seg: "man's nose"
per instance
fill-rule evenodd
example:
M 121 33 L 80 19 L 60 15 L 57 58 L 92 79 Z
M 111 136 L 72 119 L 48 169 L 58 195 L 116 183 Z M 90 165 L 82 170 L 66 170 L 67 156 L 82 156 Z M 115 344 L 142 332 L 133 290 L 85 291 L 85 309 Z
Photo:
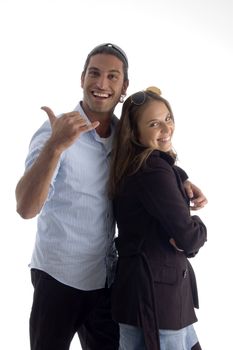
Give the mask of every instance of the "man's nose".
M 100 88 L 102 90 L 106 89 L 108 85 L 108 80 L 106 76 L 102 75 L 100 76 L 99 76 L 97 80 L 97 84 L 98 88 Z

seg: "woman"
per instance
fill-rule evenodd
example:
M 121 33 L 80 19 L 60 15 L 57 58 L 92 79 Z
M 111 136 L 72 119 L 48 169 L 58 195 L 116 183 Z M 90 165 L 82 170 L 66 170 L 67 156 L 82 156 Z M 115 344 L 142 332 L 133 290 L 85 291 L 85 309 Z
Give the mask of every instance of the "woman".
M 112 307 L 113 317 L 120 325 L 120 350 L 158 350 L 197 350 L 201 349 L 192 324 L 197 321 L 194 308 L 198 306 L 198 300 L 195 276 L 187 257 L 194 257 L 206 240 L 206 227 L 198 216 L 191 216 L 189 202 L 183 187 L 183 183 L 187 176 L 183 170 L 175 166 L 176 156 L 172 148 L 171 142 L 175 126 L 173 114 L 169 103 L 160 96 L 160 90 L 152 86 L 146 90 L 135 93 L 126 100 L 123 106 L 121 117 L 115 139 L 110 179 L 110 193 L 114 201 L 114 210 L 119 233 L 116 242 L 119 257 L 115 281 L 113 287 Z

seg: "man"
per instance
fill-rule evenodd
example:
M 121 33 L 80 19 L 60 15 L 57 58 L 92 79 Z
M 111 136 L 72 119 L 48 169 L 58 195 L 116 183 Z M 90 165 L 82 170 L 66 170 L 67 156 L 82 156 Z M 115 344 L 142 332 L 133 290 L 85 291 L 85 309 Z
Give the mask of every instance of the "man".
M 118 46 L 111 44 L 103 44 L 93 49 L 87 57 L 81 77 L 81 85 L 83 89 L 83 99 L 74 110 L 57 118 L 49 107 L 42 107 L 50 119 L 34 134 L 26 162 L 26 171 L 16 187 L 17 211 L 24 219 L 32 218 L 38 214 L 38 227 L 35 246 L 30 266 L 34 295 L 30 321 L 30 338 L 32 350 L 67 350 L 75 333 L 78 332 L 83 349 L 98 350 L 118 350 L 119 338 L 118 326 L 111 320 L 110 307 L 110 287 L 112 280 L 111 272 L 114 266 L 115 256 L 113 244 L 115 226 L 110 202 L 107 195 L 106 184 L 108 179 L 109 163 L 113 133 L 117 120 L 112 113 L 118 102 L 122 102 L 128 86 L 128 61 L 125 53 Z M 207 200 L 194 185 L 188 187 L 191 195 L 193 189 L 197 207 L 203 206 Z

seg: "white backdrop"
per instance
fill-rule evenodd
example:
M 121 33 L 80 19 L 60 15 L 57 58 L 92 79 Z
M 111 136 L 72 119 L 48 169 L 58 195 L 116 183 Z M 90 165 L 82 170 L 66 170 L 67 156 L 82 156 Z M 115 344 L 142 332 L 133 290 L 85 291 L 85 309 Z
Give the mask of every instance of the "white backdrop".
M 35 238 L 36 219 L 25 221 L 16 214 L 14 192 L 15 186 L 24 169 L 24 161 L 32 134 L 46 118 L 40 107 L 47 104 L 57 113 L 71 111 L 82 97 L 80 85 L 80 76 L 87 53 L 96 45 L 108 41 L 118 44 L 127 52 L 130 64 L 130 82 L 129 93 L 154 85 L 158 86 L 172 105 L 176 120 L 176 131 L 174 144 L 179 156 L 180 164 L 188 173 L 191 180 L 201 188 L 209 199 L 209 205 L 199 213 L 208 227 L 208 242 L 192 262 L 197 275 L 200 298 L 199 322 L 196 327 L 203 350 L 229 349 L 232 343 L 232 268 L 232 209 L 231 205 L 233 176 L 231 168 L 232 154 L 231 137 L 232 133 L 233 27 L 233 0 L 105 0 L 65 1 L 53 0 L 0 0 L 0 39 L 1 51 L 0 58 L 1 148 L 1 244 L 0 265 L 1 269 L 0 310 L 1 328 L 0 347 L 9 350 L 17 349 L 29 350 L 28 323 L 33 291 L 31 286 L 28 266 Z M 76 337 L 71 346 L 72 350 L 80 348 Z M 120 110 L 119 106 L 116 111 L 119 116 Z

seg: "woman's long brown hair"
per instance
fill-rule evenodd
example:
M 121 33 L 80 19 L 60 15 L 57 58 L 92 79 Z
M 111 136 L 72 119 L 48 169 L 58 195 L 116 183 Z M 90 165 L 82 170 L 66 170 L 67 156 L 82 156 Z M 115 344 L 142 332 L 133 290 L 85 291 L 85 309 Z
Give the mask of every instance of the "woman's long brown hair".
M 154 100 L 163 102 L 167 107 L 174 121 L 173 113 L 167 100 L 155 93 L 147 90 L 143 92 L 146 94 L 144 103 L 140 105 L 135 105 L 132 101 L 131 96 L 124 102 L 121 115 L 120 120 L 117 126 L 114 138 L 111 162 L 109 184 L 109 196 L 113 199 L 119 191 L 125 177 L 131 175 L 135 174 L 146 161 L 149 156 L 154 150 L 153 148 L 146 147 L 138 142 L 138 120 L 146 106 Z M 176 155 L 172 152 L 170 152 L 172 156 Z

